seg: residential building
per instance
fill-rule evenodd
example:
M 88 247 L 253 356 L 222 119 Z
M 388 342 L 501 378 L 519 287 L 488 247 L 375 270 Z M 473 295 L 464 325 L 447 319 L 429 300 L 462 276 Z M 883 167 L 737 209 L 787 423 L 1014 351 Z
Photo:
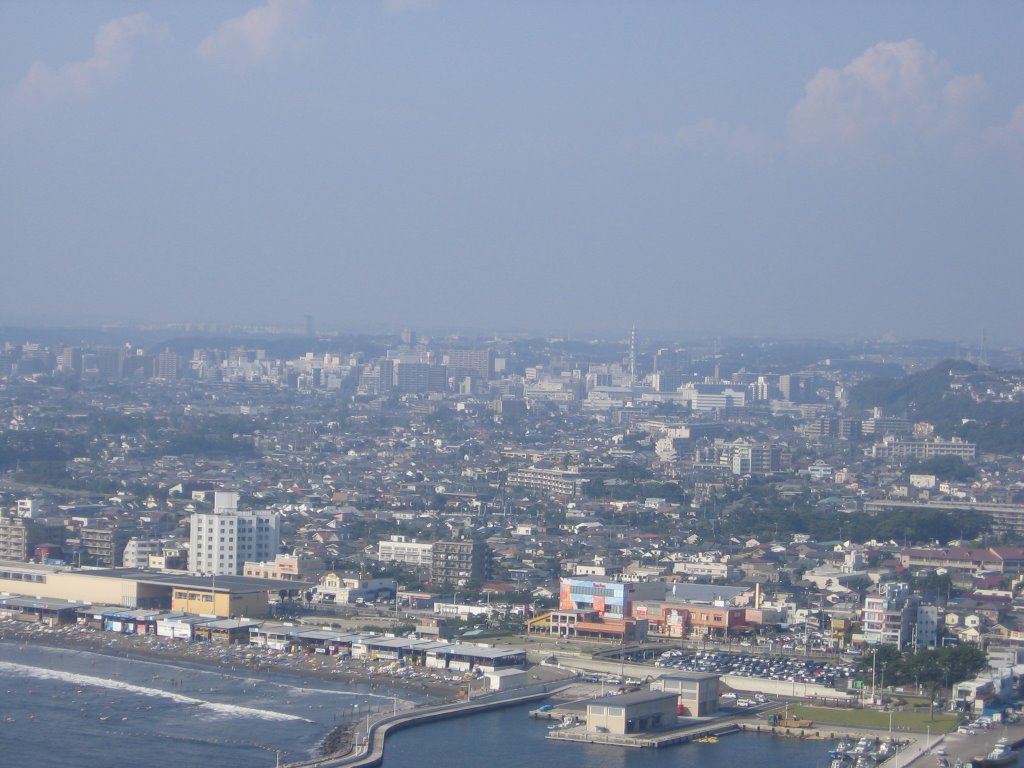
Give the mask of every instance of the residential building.
M 241 511 L 237 510 L 238 494 L 234 492 L 216 492 L 213 512 L 203 513 L 194 513 L 191 517 L 189 570 L 191 574 L 241 575 L 246 561 L 266 561 L 275 557 L 280 547 L 280 519 L 274 511 Z
M 79 533 L 79 544 L 82 562 L 92 565 L 107 567 L 119 567 L 123 565 L 123 556 L 124 550 L 131 536 L 130 532 L 126 530 L 112 527 L 101 527 L 87 526 L 82 528 Z
M 124 567 L 131 568 L 148 568 L 150 555 L 159 556 L 163 554 L 163 545 L 159 540 L 151 539 L 141 539 L 132 537 L 125 544 L 122 559 Z
M 52 541 L 49 537 L 54 530 L 28 517 L 18 517 L 0 516 L 0 560 L 9 560 L 23 562 L 33 559 L 36 546 Z M 58 533 L 63 534 L 63 529 L 58 529 Z
M 864 642 L 871 644 L 888 644 L 903 648 L 911 642 L 918 615 L 919 596 L 910 594 L 909 585 L 902 583 L 887 583 L 880 586 L 877 593 L 865 596 L 862 614 L 862 633 Z
M 433 563 L 433 544 L 429 542 L 421 542 L 399 535 L 391 535 L 388 540 L 378 541 L 378 560 L 385 562 L 397 562 L 415 568 L 430 568 Z
M 484 542 L 468 540 L 435 542 L 432 546 L 431 580 L 438 584 L 445 583 L 456 586 L 464 586 L 471 581 L 484 581 L 492 575 L 492 554 L 489 546 Z

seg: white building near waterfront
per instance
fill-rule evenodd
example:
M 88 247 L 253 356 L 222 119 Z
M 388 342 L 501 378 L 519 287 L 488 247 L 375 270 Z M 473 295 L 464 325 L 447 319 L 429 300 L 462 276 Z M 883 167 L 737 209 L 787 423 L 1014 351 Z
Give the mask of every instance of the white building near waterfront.
M 189 570 L 194 575 L 241 575 L 245 561 L 272 561 L 280 549 L 280 517 L 273 511 L 238 511 L 238 492 L 216 492 L 213 513 L 195 513 L 191 516 Z

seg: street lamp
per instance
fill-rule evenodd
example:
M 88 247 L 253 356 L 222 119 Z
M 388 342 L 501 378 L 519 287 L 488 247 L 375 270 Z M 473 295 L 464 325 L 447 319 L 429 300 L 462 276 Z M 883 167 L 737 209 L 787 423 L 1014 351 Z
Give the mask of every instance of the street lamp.
M 871 696 L 871 703 L 873 707 L 876 702 L 876 660 L 877 648 L 873 648 L 871 651 L 872 657 L 872 673 Z

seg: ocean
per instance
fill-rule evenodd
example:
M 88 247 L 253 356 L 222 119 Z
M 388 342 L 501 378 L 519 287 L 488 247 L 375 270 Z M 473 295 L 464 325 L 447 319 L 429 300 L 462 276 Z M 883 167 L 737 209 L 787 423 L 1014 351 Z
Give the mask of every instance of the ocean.
M 391 690 L 300 678 L 277 671 L 257 674 L 249 671 L 211 670 L 183 663 L 128 659 L 91 652 L 0 642 L 0 766 L 103 768 L 114 765 L 144 765 L 148 768 L 199 766 L 206 768 L 258 768 L 311 757 L 328 731 L 340 722 L 364 718 L 366 711 L 393 710 L 396 703 Z M 827 742 L 810 742 L 767 736 L 735 735 L 722 738 L 718 744 L 688 744 L 655 751 L 547 741 L 547 721 L 530 720 L 524 706 L 409 728 L 387 739 L 384 768 L 415 768 L 419 766 L 518 768 L 541 763 L 549 768 L 620 768 L 692 765 L 702 768 L 733 768 L 744 765 L 784 765 L 788 768 L 815 768 L 828 765 Z M 399 692 L 399 707 L 411 706 L 412 696 Z

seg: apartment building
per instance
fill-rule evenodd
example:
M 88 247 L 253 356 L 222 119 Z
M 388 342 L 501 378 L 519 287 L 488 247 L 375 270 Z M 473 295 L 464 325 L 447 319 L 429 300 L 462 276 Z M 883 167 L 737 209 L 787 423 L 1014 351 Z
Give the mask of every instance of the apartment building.
M 189 570 L 191 574 L 242 575 L 245 562 L 271 561 L 278 553 L 281 541 L 280 519 L 276 513 L 269 511 L 241 511 L 237 510 L 238 494 L 234 492 L 216 492 L 213 513 L 194 513 L 191 517 Z

